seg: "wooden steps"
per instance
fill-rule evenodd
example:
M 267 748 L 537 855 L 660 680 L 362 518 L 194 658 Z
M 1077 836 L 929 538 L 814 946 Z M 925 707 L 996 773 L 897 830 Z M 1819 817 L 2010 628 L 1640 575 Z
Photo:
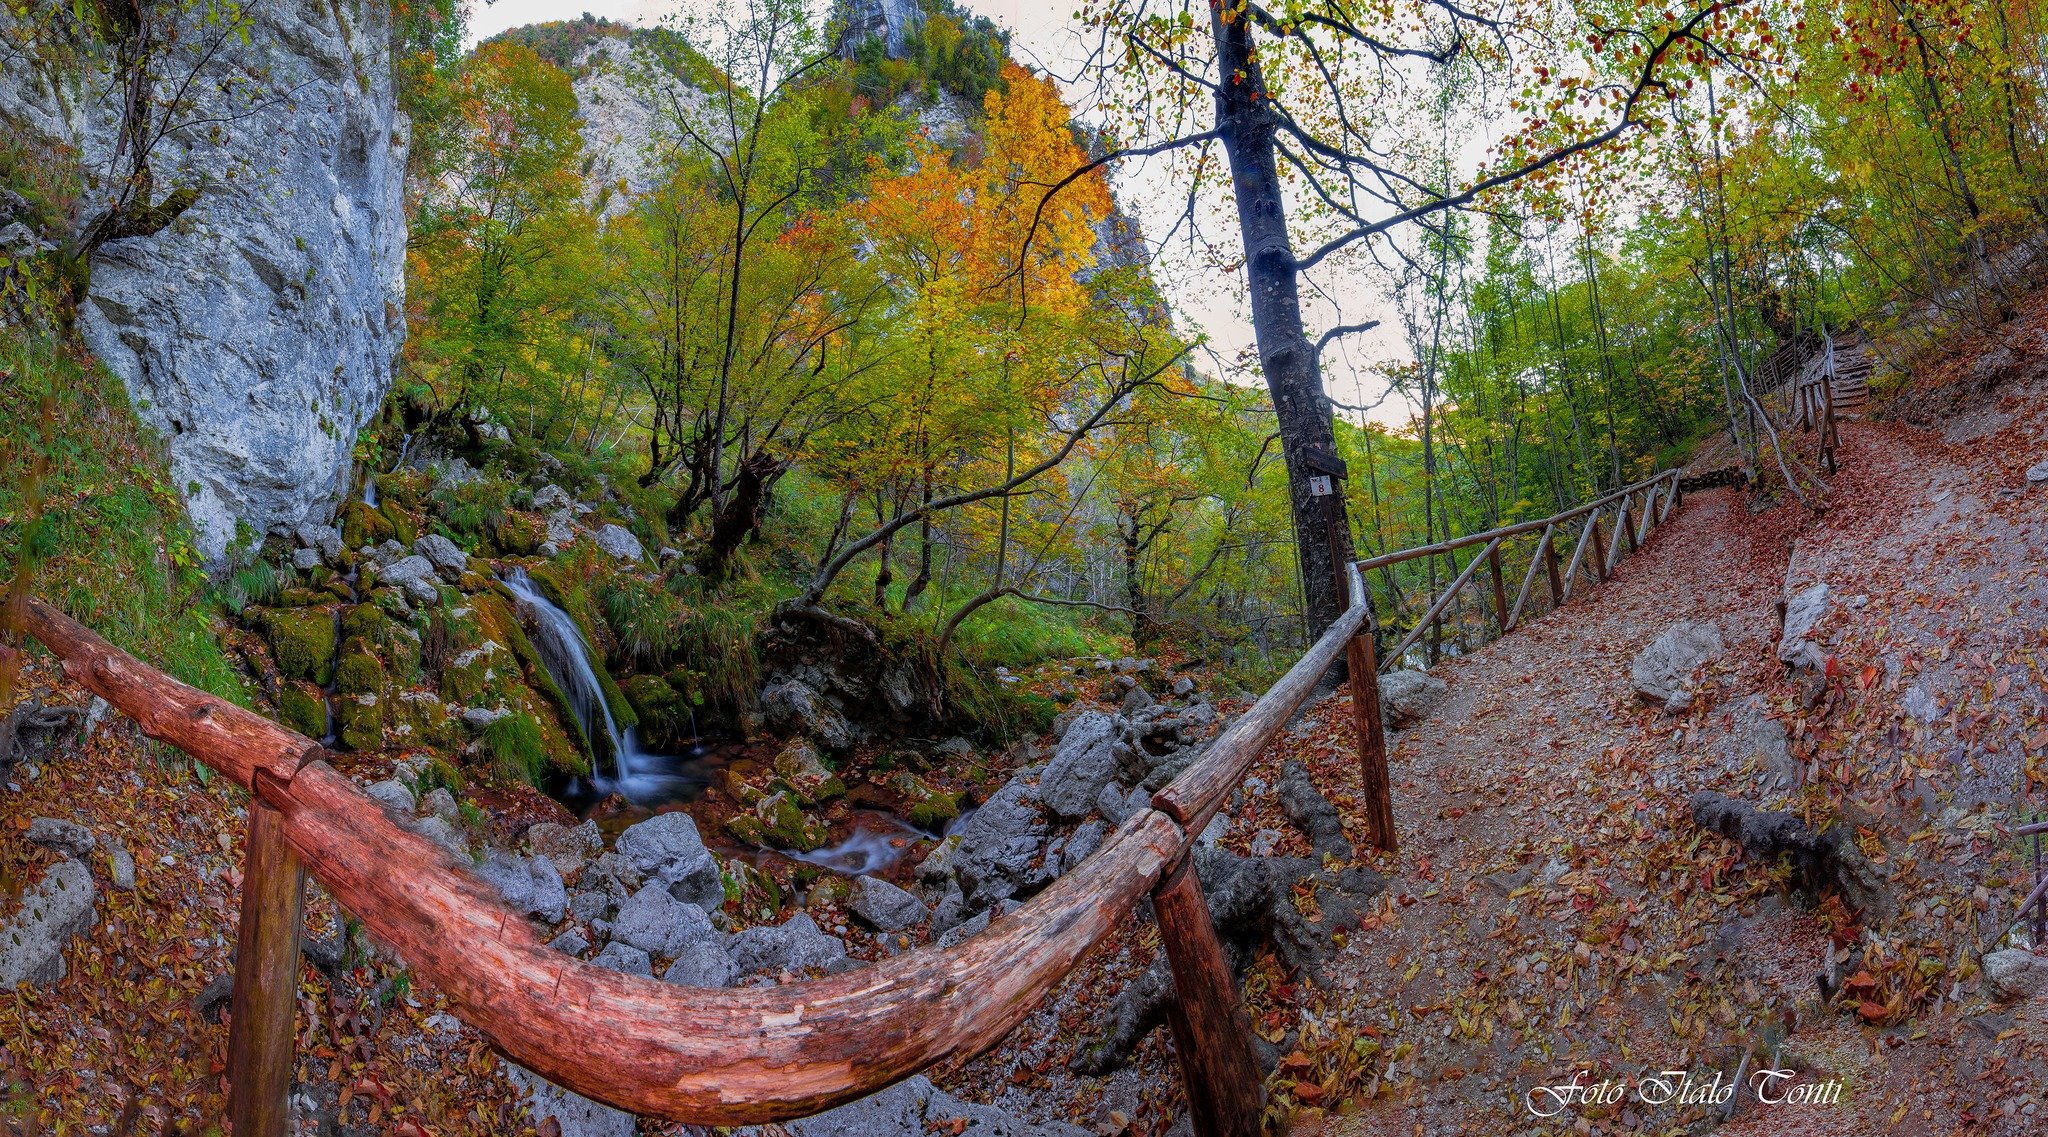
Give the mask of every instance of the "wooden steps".
M 1835 372 L 1830 382 L 1830 396 L 1836 415 L 1860 415 L 1869 398 L 1868 381 L 1874 366 L 1860 337 L 1834 337 Z

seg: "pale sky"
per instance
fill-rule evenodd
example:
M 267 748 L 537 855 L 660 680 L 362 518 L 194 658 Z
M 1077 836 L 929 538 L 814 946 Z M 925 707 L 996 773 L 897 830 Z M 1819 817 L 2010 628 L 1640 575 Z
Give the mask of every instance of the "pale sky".
M 1338 278 L 1304 283 L 1305 318 L 1311 340 L 1330 325 L 1380 319 L 1379 329 L 1346 338 L 1325 354 L 1325 387 L 1334 400 L 1354 405 L 1371 404 L 1382 392 L 1369 373 L 1379 361 L 1411 358 L 1393 303 L 1385 296 L 1383 285 Z M 1212 270 L 1191 265 L 1184 253 L 1169 253 L 1154 266 L 1184 331 L 1204 333 L 1221 359 L 1230 360 L 1253 344 L 1242 274 L 1223 280 Z M 1084 51 L 1065 0 L 963 0 L 961 6 L 988 17 L 1011 32 L 1012 55 L 1057 75 L 1073 73 Z M 495 0 L 470 6 L 469 43 L 513 27 L 539 22 L 573 19 L 584 13 L 647 27 L 680 8 L 686 0 Z M 1147 237 L 1156 241 L 1185 203 L 1185 194 L 1164 185 L 1163 170 L 1137 165 L 1116 172 L 1118 200 L 1137 218 Z M 1236 246 L 1235 220 L 1218 208 L 1203 219 L 1208 238 Z M 1409 409 L 1392 398 L 1373 418 L 1391 425 L 1406 422 Z

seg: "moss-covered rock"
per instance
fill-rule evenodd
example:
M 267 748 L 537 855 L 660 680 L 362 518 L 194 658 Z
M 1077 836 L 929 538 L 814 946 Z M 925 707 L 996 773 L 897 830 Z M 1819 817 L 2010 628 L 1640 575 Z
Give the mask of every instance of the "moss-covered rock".
M 493 640 L 509 645 L 519 664 L 526 683 L 554 713 L 540 718 L 557 767 L 587 773 L 593 760 L 611 757 L 600 753 L 600 746 L 608 747 L 609 740 L 587 740 L 574 713 L 521 626 L 510 603 L 497 587 L 471 597 L 471 605 L 478 627 Z
M 317 606 L 331 603 L 334 598 L 328 591 L 299 587 L 291 587 L 280 590 L 274 603 L 279 607 L 290 608 Z
M 325 686 L 333 678 L 333 659 L 337 643 L 337 631 L 332 614 L 324 608 L 266 609 L 257 618 L 280 672 L 288 678 L 309 680 L 317 686 Z
M 537 552 L 546 539 L 546 522 L 542 514 L 526 511 L 515 511 L 506 513 L 492 535 L 497 549 L 508 555 L 527 555 Z
M 394 688 L 411 687 L 421 680 L 421 643 L 418 634 L 375 604 L 358 604 L 348 609 L 342 618 L 342 634 L 345 642 L 361 639 L 384 664 L 387 682 Z
M 288 680 L 280 685 L 278 700 L 278 720 L 288 728 L 315 740 L 325 737 L 327 729 L 327 707 L 324 694 L 319 688 L 305 682 Z
M 761 799 L 750 812 L 735 815 L 726 822 L 728 831 L 741 840 L 758 845 L 807 852 L 823 847 L 829 836 L 828 828 L 803 810 L 792 793 L 786 790 L 779 790 Z
M 890 785 L 902 795 L 908 804 L 908 818 L 913 825 L 930 832 L 936 832 L 946 823 L 958 817 L 960 812 L 960 794 L 934 788 L 923 779 L 908 771 L 902 771 L 891 780 Z
M 516 680 L 519 673 L 517 662 L 508 650 L 494 641 L 485 640 L 481 645 L 458 654 L 449 660 L 437 678 L 445 701 L 464 707 L 481 706 L 517 705 L 519 690 L 523 685 Z
M 389 526 L 393 539 L 410 548 L 419 536 L 418 523 L 397 498 L 383 500 L 379 508 L 379 512 Z
M 400 746 L 453 747 L 460 739 L 459 723 L 442 700 L 431 693 L 420 691 L 401 691 L 388 701 L 386 716 L 389 733 Z
M 640 727 L 649 744 L 659 749 L 672 749 L 688 739 L 690 722 L 689 709 L 681 694 L 662 677 L 647 675 L 632 675 L 621 683 L 621 689 L 638 718 Z
M 784 746 L 774 759 L 773 766 L 778 780 L 807 805 L 829 800 L 847 792 L 844 782 L 829 768 L 807 740 L 797 738 Z
M 384 697 L 376 692 L 350 695 L 336 695 L 335 706 L 339 743 L 351 751 L 371 751 L 380 749 L 383 743 L 384 713 Z
M 357 636 L 346 641 L 337 669 L 335 680 L 337 693 L 346 695 L 381 694 L 386 686 L 386 670 L 367 639 Z
M 357 500 L 349 503 L 342 511 L 340 526 L 344 543 L 348 549 L 356 550 L 366 546 L 375 546 L 388 539 L 394 539 L 395 531 L 386 517 L 377 509 Z

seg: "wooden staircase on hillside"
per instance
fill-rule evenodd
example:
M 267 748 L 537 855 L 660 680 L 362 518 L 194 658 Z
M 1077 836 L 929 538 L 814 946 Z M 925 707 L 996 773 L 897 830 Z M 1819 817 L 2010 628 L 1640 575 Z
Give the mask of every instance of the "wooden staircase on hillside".
M 1830 336 L 1829 350 L 1821 354 L 1832 359 L 1832 374 L 1829 378 L 1830 399 L 1836 415 L 1860 415 L 1869 398 L 1868 380 L 1874 365 L 1860 332 Z

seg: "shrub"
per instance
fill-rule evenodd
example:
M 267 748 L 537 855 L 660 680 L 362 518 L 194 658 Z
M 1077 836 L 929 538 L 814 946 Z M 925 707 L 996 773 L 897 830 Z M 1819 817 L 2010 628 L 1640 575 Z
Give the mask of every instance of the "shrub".
M 598 587 L 601 608 L 613 636 L 616 652 L 628 661 L 644 666 L 656 666 L 676 648 L 679 638 L 679 625 L 685 614 L 682 601 L 657 583 L 634 573 L 617 573 L 603 580 Z
M 481 739 L 481 749 L 491 764 L 492 772 L 497 779 L 507 784 L 522 783 L 540 787 L 543 783 L 550 764 L 540 726 L 531 716 L 523 712 L 516 712 L 497 719 L 486 728 Z

